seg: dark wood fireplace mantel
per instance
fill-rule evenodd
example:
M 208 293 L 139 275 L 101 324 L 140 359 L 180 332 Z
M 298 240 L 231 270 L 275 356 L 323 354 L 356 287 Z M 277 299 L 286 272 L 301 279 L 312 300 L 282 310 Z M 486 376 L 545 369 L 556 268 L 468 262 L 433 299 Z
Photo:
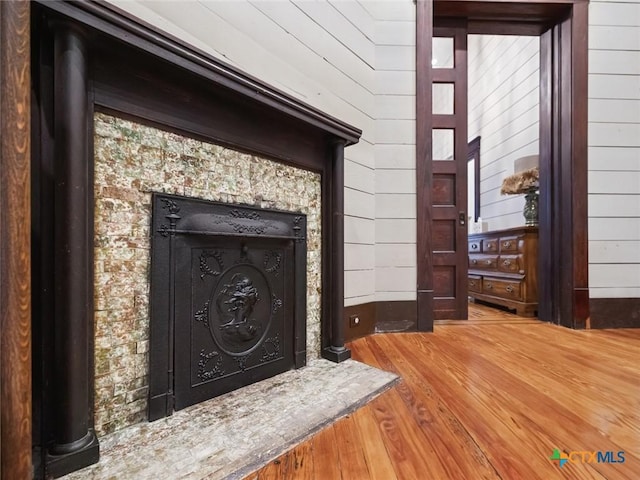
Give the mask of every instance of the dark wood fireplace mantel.
M 36 1 L 31 8 L 32 52 L 33 236 L 34 434 L 36 477 L 59 476 L 97 461 L 100 449 L 92 427 L 93 353 L 93 112 L 99 110 L 141 121 L 196 138 L 271 158 L 275 161 L 322 173 L 322 356 L 338 362 L 349 358 L 350 352 L 344 347 L 343 318 L 343 164 L 345 147 L 358 141 L 362 132 L 175 38 L 168 36 L 107 4 L 90 2 Z

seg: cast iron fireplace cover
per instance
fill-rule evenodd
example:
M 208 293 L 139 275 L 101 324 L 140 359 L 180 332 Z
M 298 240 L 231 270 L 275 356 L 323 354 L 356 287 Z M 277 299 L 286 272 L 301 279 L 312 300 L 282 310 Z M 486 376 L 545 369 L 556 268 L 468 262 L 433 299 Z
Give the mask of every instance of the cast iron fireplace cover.
M 150 328 L 150 387 L 149 420 L 161 418 L 177 410 L 306 364 L 306 218 L 303 214 L 154 193 L 153 199 Z

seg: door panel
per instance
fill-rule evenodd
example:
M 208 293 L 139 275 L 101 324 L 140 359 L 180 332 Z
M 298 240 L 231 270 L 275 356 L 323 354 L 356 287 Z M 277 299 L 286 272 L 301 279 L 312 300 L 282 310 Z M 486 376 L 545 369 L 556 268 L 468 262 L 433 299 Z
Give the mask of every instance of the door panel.
M 454 24 L 448 23 L 446 27 L 434 24 L 432 60 L 433 103 L 432 112 L 432 185 L 431 200 L 432 215 L 433 319 L 466 319 L 468 314 L 467 293 L 467 185 L 467 77 L 466 26 L 464 22 Z

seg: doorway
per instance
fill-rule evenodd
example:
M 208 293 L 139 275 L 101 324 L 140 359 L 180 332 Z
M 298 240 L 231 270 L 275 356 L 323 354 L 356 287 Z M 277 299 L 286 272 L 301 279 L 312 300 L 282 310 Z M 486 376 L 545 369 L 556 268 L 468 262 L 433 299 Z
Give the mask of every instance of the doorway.
M 445 24 L 455 29 L 455 56 L 466 54 L 466 37 L 468 33 L 487 34 L 540 35 L 540 172 L 541 178 L 539 255 L 540 299 L 539 318 L 573 328 L 584 328 L 588 316 L 587 189 L 586 106 L 587 58 L 587 3 L 583 1 L 551 2 L 505 2 L 498 5 L 485 2 L 435 0 L 417 2 L 417 158 L 416 165 L 418 213 L 417 226 L 418 286 L 417 290 L 418 330 L 433 331 L 433 320 L 449 314 L 461 319 L 467 315 L 463 308 L 453 312 L 446 308 L 452 304 L 460 305 L 467 295 L 466 275 L 467 241 L 460 241 L 460 231 L 466 232 L 466 156 L 466 126 L 459 117 L 466 105 L 447 117 L 435 113 L 432 85 L 444 81 L 432 66 L 434 37 L 443 36 L 433 27 L 436 18 L 440 30 Z M 438 248 L 447 241 L 437 224 L 442 216 L 438 187 L 442 158 L 436 158 L 437 146 L 432 132 L 447 125 L 460 129 L 454 136 L 453 163 L 464 165 L 464 172 L 450 165 L 448 172 L 455 187 L 447 213 L 457 212 L 457 227 L 449 236 L 450 253 L 444 258 L 457 260 L 446 265 L 449 270 L 447 298 L 442 298 L 442 256 Z M 460 80 L 460 74 L 454 73 L 452 79 Z M 464 44 L 459 39 L 461 31 L 464 35 Z

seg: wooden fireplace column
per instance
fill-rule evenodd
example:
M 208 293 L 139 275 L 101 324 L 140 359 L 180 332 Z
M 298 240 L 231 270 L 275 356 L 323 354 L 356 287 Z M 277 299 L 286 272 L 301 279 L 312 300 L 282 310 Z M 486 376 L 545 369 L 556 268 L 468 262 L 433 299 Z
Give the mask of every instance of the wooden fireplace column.
M 89 173 L 90 145 L 88 123 L 88 56 L 82 32 L 77 25 L 63 21 L 52 22 L 54 32 L 54 129 L 55 140 L 54 155 L 55 175 L 54 198 L 54 215 L 55 219 L 54 244 L 55 306 L 54 310 L 53 383 L 55 406 L 55 419 L 53 425 L 53 443 L 48 450 L 48 469 L 55 476 L 68 472 L 70 463 L 90 464 L 98 460 L 99 454 L 97 438 L 90 426 L 90 381 L 92 377 L 90 355 L 90 327 L 93 323 L 93 292 L 91 222 L 92 216 L 90 210 L 92 203 L 86 200 L 93 196 Z

